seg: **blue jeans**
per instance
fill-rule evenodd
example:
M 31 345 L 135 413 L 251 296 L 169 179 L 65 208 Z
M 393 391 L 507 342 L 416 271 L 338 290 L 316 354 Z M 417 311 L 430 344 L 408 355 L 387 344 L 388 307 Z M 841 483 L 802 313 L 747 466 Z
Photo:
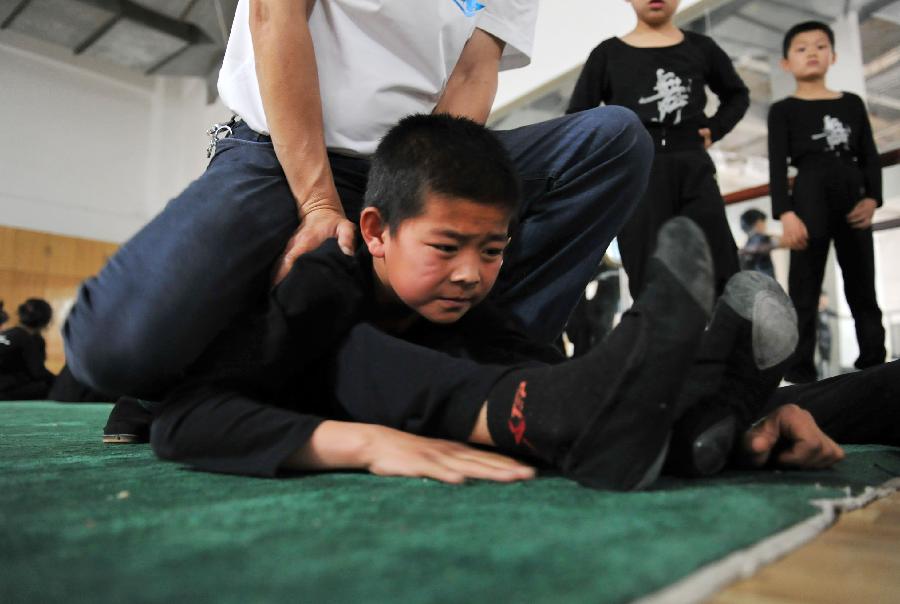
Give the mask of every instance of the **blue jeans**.
M 269 139 L 239 123 L 233 135 L 220 141 L 207 170 L 127 243 L 123 245 L 97 276 L 86 281 L 63 329 L 67 360 L 73 374 L 81 381 L 102 391 L 155 399 L 168 390 L 225 326 L 241 319 L 251 306 L 268 295 L 272 265 L 298 225 L 296 206 Z M 536 339 L 547 343 L 557 338 L 611 241 L 643 194 L 654 151 L 649 137 L 633 113 L 619 107 L 603 107 L 496 134 L 508 150 L 522 178 L 524 195 L 519 229 L 507 251 L 504 264 L 492 295 L 495 301 L 518 317 L 526 330 Z M 368 168 L 368 160 L 330 156 L 339 196 L 351 221 L 358 217 Z

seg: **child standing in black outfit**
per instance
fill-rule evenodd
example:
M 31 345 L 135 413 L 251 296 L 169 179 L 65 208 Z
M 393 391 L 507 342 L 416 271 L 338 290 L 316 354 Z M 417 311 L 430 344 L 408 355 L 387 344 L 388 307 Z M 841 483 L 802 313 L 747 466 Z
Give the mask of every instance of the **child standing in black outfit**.
M 814 360 L 817 309 L 829 246 L 833 239 L 844 281 L 846 298 L 855 321 L 860 353 L 855 363 L 858 369 L 884 363 L 885 353 L 882 315 L 876 299 L 874 279 L 874 256 L 871 226 L 874 210 L 882 204 L 880 164 L 864 102 L 855 94 L 829 90 L 824 82 L 828 69 L 835 60 L 833 32 L 825 23 L 807 22 L 792 27 L 784 38 L 782 67 L 793 74 L 798 85 L 795 94 L 772 105 L 768 117 L 770 173 L 773 214 L 782 221 L 784 230 L 783 243 L 792 250 L 789 279 L 789 292 L 798 313 L 799 343 L 793 362 L 785 377 L 792 382 L 813 382 L 817 378 Z M 792 192 L 788 193 L 787 164 L 799 169 Z
M 651 255 L 658 230 L 665 221 L 676 215 L 686 215 L 699 225 L 708 239 L 715 265 L 716 289 L 721 292 L 728 278 L 739 270 L 736 246 L 726 219 L 723 201 L 715 179 L 715 168 L 705 149 L 731 131 L 749 107 L 749 91 L 735 71 L 729 58 L 709 37 L 679 30 L 671 21 L 679 0 L 630 0 L 638 19 L 637 27 L 623 38 L 609 38 L 592 51 L 577 82 L 567 113 L 573 113 L 605 104 L 622 105 L 636 112 L 656 142 L 656 153 L 646 193 L 641 203 L 618 237 L 624 267 L 628 275 L 632 295 L 636 296 L 644 287 L 646 264 Z M 720 106 L 712 118 L 705 115 L 707 85 L 719 98 Z

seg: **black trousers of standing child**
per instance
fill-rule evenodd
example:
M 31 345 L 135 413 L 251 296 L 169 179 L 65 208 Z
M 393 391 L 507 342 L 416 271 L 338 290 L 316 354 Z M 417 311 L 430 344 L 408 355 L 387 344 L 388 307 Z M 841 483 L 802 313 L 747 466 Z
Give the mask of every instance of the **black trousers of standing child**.
M 794 358 L 785 376 L 790 382 L 801 383 L 815 381 L 817 377 L 814 359 L 818 305 L 830 243 L 834 241 L 837 259 L 842 271 L 845 295 L 854 320 L 860 353 L 855 365 L 859 369 L 883 363 L 886 355 L 882 314 L 876 299 L 873 239 L 871 229 L 853 229 L 845 217 L 861 199 L 862 175 L 853 158 L 830 154 L 819 154 L 805 158 L 799 166 L 792 193 L 793 209 L 806 225 L 809 236 L 807 249 L 791 251 L 789 281 L 789 293 L 798 314 L 799 343 Z
M 628 276 L 631 295 L 635 299 L 643 289 L 647 262 L 653 253 L 658 231 L 668 219 L 680 215 L 692 219 L 704 232 L 713 258 L 716 293 L 721 294 L 728 279 L 739 271 L 737 248 L 725 215 L 724 202 L 717 184 L 715 167 L 695 130 L 652 128 L 648 129 L 655 142 L 655 154 L 645 195 L 627 223 L 617 236 L 623 265 Z

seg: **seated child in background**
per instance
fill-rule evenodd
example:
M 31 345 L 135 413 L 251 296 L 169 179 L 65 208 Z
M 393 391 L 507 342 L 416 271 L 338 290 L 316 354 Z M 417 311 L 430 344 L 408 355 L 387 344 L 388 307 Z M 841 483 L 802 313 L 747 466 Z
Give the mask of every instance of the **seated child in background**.
M 333 239 L 300 258 L 286 277 L 245 321 L 222 333 L 160 406 L 151 429 L 151 443 L 158 456 L 212 471 L 271 476 L 283 470 L 363 469 L 381 475 L 425 476 L 453 483 L 470 478 L 510 481 L 532 478 L 534 469 L 508 455 L 555 469 L 587 486 L 618 489 L 640 488 L 654 481 L 665 460 L 678 472 L 711 473 L 724 465 L 735 438 L 754 420 L 795 341 L 790 303 L 777 286 L 749 272 L 736 276 L 719 302 L 708 330 L 714 295 L 711 258 L 701 231 L 687 219 L 678 218 L 661 228 L 656 252 L 649 262 L 645 290 L 614 331 L 584 357 L 566 362 L 554 348 L 533 343 L 488 299 L 513 227 L 519 196 L 516 175 L 501 145 L 488 130 L 466 119 L 436 115 L 408 117 L 386 135 L 374 155 L 359 229 L 365 244 L 353 258 L 342 253 Z M 746 433 L 742 450 L 758 464 L 787 436 L 786 460 L 799 464 L 831 465 L 842 451 L 795 408 L 777 409 L 765 432 Z M 499 453 L 472 448 L 463 442 L 492 447 Z M 797 447 L 816 451 L 815 458 L 797 452 Z
M 15 327 L 0 332 L 0 400 L 36 400 L 45 399 L 55 377 L 45 366 L 46 356 L 46 345 L 41 333 L 49 324 L 52 319 L 52 308 L 48 302 L 39 298 L 30 298 L 20 305 L 17 310 L 19 324 Z
M 754 270 L 775 278 L 774 266 L 771 259 L 771 251 L 781 246 L 779 238 L 766 233 L 766 214 L 759 210 L 754 208 L 743 213 L 740 218 L 741 228 L 748 236 L 748 240 L 739 252 L 742 270 Z
M 798 314 L 800 338 L 794 359 L 785 378 L 794 383 L 814 382 L 817 378 L 814 361 L 818 301 L 830 244 L 833 239 L 844 282 L 845 295 L 854 319 L 860 352 L 854 366 L 861 369 L 883 363 L 886 355 L 882 314 L 876 298 L 874 255 L 871 225 L 875 209 L 883 203 L 880 163 L 865 105 L 858 95 L 828 89 L 825 80 L 829 68 L 835 61 L 834 34 L 828 25 L 818 22 L 805 22 L 792 27 L 784 37 L 782 67 L 794 76 L 797 86 L 795 94 L 771 105 L 768 116 L 770 179 L 773 215 L 783 222 L 783 244 L 791 249 L 789 291 Z M 789 195 L 787 172 L 789 163 L 799 170 Z

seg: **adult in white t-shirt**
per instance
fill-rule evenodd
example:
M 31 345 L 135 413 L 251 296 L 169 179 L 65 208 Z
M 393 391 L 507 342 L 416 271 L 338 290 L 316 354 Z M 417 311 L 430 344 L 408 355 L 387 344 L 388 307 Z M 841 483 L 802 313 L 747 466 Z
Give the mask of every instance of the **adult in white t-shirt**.
M 217 144 L 208 169 L 113 257 L 100 274 L 86 283 L 65 327 L 67 358 L 76 377 L 102 391 L 121 392 L 152 399 L 167 389 L 229 323 L 271 284 L 273 262 L 284 252 L 275 277 L 284 276 L 296 256 L 335 236 L 346 253 L 353 252 L 356 219 L 365 187 L 369 156 L 388 127 L 409 113 L 447 112 L 485 123 L 495 96 L 499 69 L 523 66 L 530 60 L 538 0 L 239 0 L 218 88 L 225 104 L 241 118 Z M 653 147 L 635 115 L 621 108 L 603 107 L 496 134 L 523 178 L 523 200 L 518 230 L 504 253 L 504 264 L 491 296 L 510 311 L 535 339 L 548 342 L 557 338 L 608 245 L 630 213 L 645 185 Z

